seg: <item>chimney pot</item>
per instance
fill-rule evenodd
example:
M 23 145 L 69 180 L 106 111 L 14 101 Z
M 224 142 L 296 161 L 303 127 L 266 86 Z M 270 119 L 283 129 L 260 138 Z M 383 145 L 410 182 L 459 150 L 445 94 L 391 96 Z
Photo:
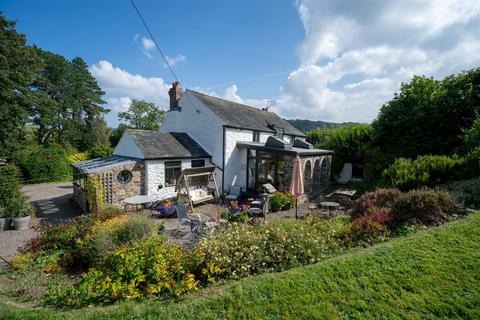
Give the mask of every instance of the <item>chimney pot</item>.
M 172 83 L 172 87 L 169 89 L 170 105 L 170 110 L 177 110 L 178 108 L 178 102 L 182 96 L 183 95 L 183 91 L 179 82 L 177 81 Z

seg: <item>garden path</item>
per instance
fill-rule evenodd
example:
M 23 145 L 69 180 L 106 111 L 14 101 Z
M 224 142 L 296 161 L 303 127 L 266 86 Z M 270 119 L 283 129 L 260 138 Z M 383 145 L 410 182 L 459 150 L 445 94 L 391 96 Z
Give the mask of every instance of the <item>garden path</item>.
M 38 184 L 27 185 L 22 188 L 22 192 L 27 196 L 35 207 L 37 216 L 30 221 L 29 229 L 21 231 L 12 230 L 0 232 L 0 256 L 9 260 L 15 255 L 18 249 L 27 241 L 37 234 L 31 227 L 38 225 L 42 219 L 55 224 L 67 221 L 80 213 L 71 199 L 73 191 L 71 182 L 56 183 Z M 0 267 L 6 266 L 4 262 L 0 260 Z

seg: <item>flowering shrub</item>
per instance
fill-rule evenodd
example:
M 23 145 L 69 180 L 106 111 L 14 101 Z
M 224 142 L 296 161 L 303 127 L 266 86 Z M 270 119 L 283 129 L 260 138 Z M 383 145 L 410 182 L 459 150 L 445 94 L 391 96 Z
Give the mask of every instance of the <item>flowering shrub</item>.
M 393 219 L 386 209 L 375 212 L 369 215 L 361 216 L 355 219 L 347 225 L 344 235 L 346 242 L 351 245 L 360 242 L 364 242 L 370 244 L 380 241 L 384 241 L 388 239 L 390 232 L 387 223 Z
M 76 218 L 71 222 L 59 225 L 52 225 L 48 224 L 37 228 L 39 235 L 27 242 L 20 252 L 29 253 L 37 259 L 46 259 L 56 255 L 55 263 L 66 269 L 84 269 L 92 265 L 102 257 L 122 245 L 131 244 L 137 241 L 142 241 L 152 234 L 157 224 L 152 223 L 150 219 L 140 216 L 128 216 L 115 207 L 110 206 L 87 218 Z M 52 264 L 48 269 L 52 272 L 61 269 Z
M 79 292 L 81 299 L 87 302 L 97 301 L 109 302 L 121 299 L 137 299 L 148 295 L 163 296 L 177 296 L 196 289 L 198 284 L 193 274 L 189 272 L 188 255 L 178 246 L 165 243 L 160 237 L 154 236 L 142 242 L 138 242 L 131 246 L 123 247 L 107 256 L 98 268 L 91 269 L 83 278 L 79 287 Z
M 280 271 L 299 265 L 315 263 L 322 260 L 340 250 L 339 239 L 335 229 L 332 224 L 312 217 L 302 221 L 279 221 L 270 223 L 253 225 L 233 224 L 225 230 L 202 239 L 193 250 L 194 254 L 199 261 L 199 266 L 205 279 L 212 282 L 218 279 L 236 279 L 263 272 Z
M 220 214 L 221 217 L 229 222 L 235 223 L 236 222 L 240 223 L 244 223 L 247 221 L 248 217 L 248 211 L 251 207 L 247 205 L 239 205 L 238 201 L 234 200 L 229 203 Z
M 378 189 L 376 191 L 364 194 L 352 208 L 348 212 L 354 221 L 360 218 L 367 216 L 371 220 L 378 223 L 386 225 L 393 231 L 405 224 L 421 224 L 429 226 L 440 224 L 449 220 L 455 216 L 461 214 L 461 208 L 455 201 L 454 197 L 447 192 L 439 190 L 425 189 L 412 190 L 408 192 L 403 193 L 396 189 Z M 389 217 L 382 220 L 380 216 Z
M 445 191 L 428 189 L 420 189 L 418 190 L 412 190 L 406 193 L 401 194 L 396 200 L 391 212 L 393 217 L 392 221 L 395 228 L 396 227 L 408 222 L 415 224 L 422 224 L 428 226 L 438 225 L 448 221 L 454 217 L 462 214 L 462 207 L 457 203 L 452 195 Z
M 81 238 L 87 231 L 89 227 L 88 223 L 84 220 L 80 218 L 75 218 L 72 222 L 56 225 L 47 224 L 36 228 L 38 235 L 27 242 L 19 251 L 22 252 L 38 253 L 43 251 L 58 250 L 67 250 L 76 248 L 77 243 L 77 239 Z
M 131 244 L 135 242 L 144 240 L 151 235 L 155 225 L 150 219 L 142 216 L 132 216 L 122 215 L 103 221 L 98 221 L 93 224 L 90 231 L 86 234 L 84 238 L 78 241 L 81 253 L 90 264 L 98 260 L 121 245 Z
M 77 152 L 72 154 L 71 154 L 68 156 L 68 160 L 70 164 L 87 160 L 89 159 L 89 155 L 88 152 Z
M 385 211 L 386 208 L 388 210 L 392 208 L 395 201 L 401 193 L 398 189 L 377 189 L 376 191 L 365 193 L 353 206 L 347 213 L 354 219 L 362 216 L 371 214 L 381 210 Z

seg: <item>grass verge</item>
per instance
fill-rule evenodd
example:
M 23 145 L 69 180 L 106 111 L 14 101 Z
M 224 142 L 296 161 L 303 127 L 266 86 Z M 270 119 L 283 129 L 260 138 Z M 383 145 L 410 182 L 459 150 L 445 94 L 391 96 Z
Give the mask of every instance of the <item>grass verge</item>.
M 214 319 L 370 319 L 394 319 L 443 318 L 480 319 L 480 311 L 480 213 L 476 212 L 463 219 L 404 238 L 397 239 L 365 249 L 358 249 L 318 264 L 300 268 L 277 274 L 268 274 L 247 278 L 221 287 L 204 289 L 177 302 L 167 302 L 151 299 L 140 302 L 124 302 L 106 307 L 91 307 L 78 310 L 29 309 L 5 301 L 4 297 L 0 297 L 0 318 L 5 319 Z

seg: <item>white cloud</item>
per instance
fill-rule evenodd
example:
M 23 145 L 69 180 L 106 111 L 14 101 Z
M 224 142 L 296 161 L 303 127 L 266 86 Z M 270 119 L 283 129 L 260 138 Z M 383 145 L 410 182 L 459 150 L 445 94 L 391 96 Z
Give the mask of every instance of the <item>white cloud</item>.
M 101 60 L 97 64 L 93 64 L 89 69 L 92 74 L 97 80 L 102 89 L 106 92 L 106 99 L 108 106 L 112 111 L 111 116 L 108 118 L 111 123 L 116 123 L 116 113 L 127 109 L 129 104 L 132 99 L 140 99 L 156 103 L 161 109 L 168 109 L 169 101 L 168 91 L 171 86 L 161 78 L 157 77 L 146 77 L 136 74 L 132 74 L 120 68 L 113 66 L 109 61 Z
M 109 97 L 111 98 L 106 98 L 107 103 L 110 109 L 115 112 L 123 112 L 127 111 L 132 101 L 133 100 L 129 97 Z
M 413 75 L 424 75 L 438 78 L 480 65 L 480 0 L 406 1 L 365 0 L 351 1 L 325 0 L 297 0 L 298 12 L 305 31 L 304 40 L 296 47 L 300 65 L 289 73 L 285 83 L 279 90 L 278 98 L 271 103 L 271 109 L 283 117 L 313 119 L 333 121 L 350 121 L 369 122 L 375 118 L 381 105 L 392 98 L 402 82 L 409 81 Z M 168 102 L 167 92 L 168 86 L 159 78 L 145 78 L 114 67 L 105 60 L 91 67 L 108 88 L 103 88 L 115 98 L 143 96 Z M 226 87 L 224 93 L 206 92 L 234 101 L 263 108 L 267 102 L 263 99 L 245 99 L 236 84 Z M 187 59 L 180 54 L 168 60 L 173 65 Z M 154 48 L 143 44 L 144 37 L 137 35 L 135 41 L 142 41 L 142 50 L 148 52 Z M 118 109 L 123 105 L 118 101 Z
M 167 55 L 166 57 L 165 57 L 169 65 L 172 67 L 179 62 L 183 62 L 186 61 L 186 57 L 182 54 L 180 54 L 175 57 L 172 58 Z
M 155 44 L 153 40 L 149 39 L 150 38 L 143 37 L 142 40 L 142 45 L 144 50 L 149 51 L 154 49 L 155 48 Z
M 367 122 L 375 118 L 381 105 L 392 98 L 402 82 L 410 80 L 414 74 L 438 77 L 480 65 L 480 30 L 479 26 L 480 10 L 480 1 L 462 1 L 456 0 L 434 1 L 385 1 L 381 0 L 363 1 L 331 1 L 297 0 L 298 10 L 305 29 L 305 37 L 298 49 L 300 66 L 289 74 L 286 84 L 281 89 L 281 93 L 275 104 L 273 109 L 283 116 L 288 117 L 337 121 L 354 121 Z
M 140 34 L 135 34 L 133 38 L 133 42 L 140 43 L 140 47 L 144 55 L 145 55 L 150 58 L 153 58 L 153 53 L 156 46 L 154 41 L 151 39 L 144 36 L 138 35 Z

